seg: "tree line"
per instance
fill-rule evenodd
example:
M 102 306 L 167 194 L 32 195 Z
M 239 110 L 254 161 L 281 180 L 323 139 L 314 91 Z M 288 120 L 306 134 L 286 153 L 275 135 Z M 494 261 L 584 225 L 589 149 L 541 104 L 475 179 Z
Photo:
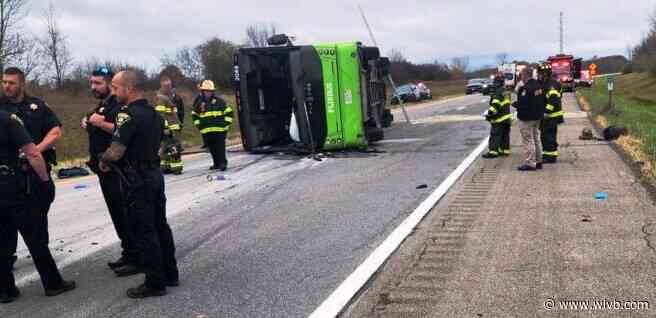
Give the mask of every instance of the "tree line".
M 628 68 L 625 72 L 637 71 L 642 72 L 649 72 L 654 76 L 656 76 L 656 8 L 649 19 L 650 28 L 646 35 L 639 44 L 632 48 L 627 48 L 627 54 L 631 63 L 626 67 Z

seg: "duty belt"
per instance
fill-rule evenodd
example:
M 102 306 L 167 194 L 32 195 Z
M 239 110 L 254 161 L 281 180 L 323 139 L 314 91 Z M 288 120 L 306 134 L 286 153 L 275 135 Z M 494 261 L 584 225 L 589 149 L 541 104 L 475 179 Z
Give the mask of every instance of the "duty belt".
M 0 177 L 4 177 L 15 176 L 16 174 L 16 170 L 6 165 L 0 165 Z

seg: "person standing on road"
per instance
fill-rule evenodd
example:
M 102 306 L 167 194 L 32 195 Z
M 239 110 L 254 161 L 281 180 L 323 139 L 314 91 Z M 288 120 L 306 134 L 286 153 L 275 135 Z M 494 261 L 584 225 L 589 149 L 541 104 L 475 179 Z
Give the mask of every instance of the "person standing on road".
M 12 270 L 15 245 L 6 244 L 14 241 L 16 231 L 20 232 L 29 250 L 44 287 L 46 296 L 55 296 L 73 289 L 77 286 L 74 281 L 66 281 L 62 278 L 48 247 L 48 236 L 46 216 L 37 209 L 30 208 L 29 202 L 35 200 L 49 201 L 54 195 L 55 189 L 44 159 L 39 149 L 33 142 L 22 122 L 17 115 L 0 110 L 0 293 L 0 303 L 10 303 L 20 296 L 20 292 L 15 284 L 15 279 Z M 20 152 L 25 159 L 21 160 Z
M 45 160 L 48 173 L 52 171 L 52 165 L 56 165 L 56 158 L 55 145 L 62 136 L 61 123 L 55 114 L 48 106 L 45 102 L 38 98 L 26 94 L 25 87 L 25 74 L 19 69 L 14 67 L 10 67 L 4 70 L 3 77 L 3 87 L 4 95 L 0 100 L 0 109 L 16 115 L 21 119 L 31 138 L 35 142 L 37 150 L 41 153 Z M 45 200 L 42 198 L 30 198 L 28 208 L 32 210 L 29 214 L 35 217 L 35 223 L 43 219 L 45 228 L 47 234 L 47 215 L 51 205 L 54 200 L 54 196 Z M 16 251 L 17 241 L 17 233 L 15 233 L 6 244 L 13 245 L 13 255 Z M 14 255 L 12 263 L 12 267 L 17 259 Z M 52 187 L 55 188 L 52 179 L 49 179 Z M 49 242 L 49 237 L 46 235 L 44 239 Z M 39 180 L 34 180 L 37 185 Z
M 110 145 L 117 115 L 121 107 L 117 101 L 116 97 L 111 91 L 111 81 L 115 73 L 108 68 L 103 66 L 95 70 L 90 78 L 91 90 L 93 96 L 100 101 L 98 105 L 90 115 L 84 117 L 81 124 L 82 128 L 87 130 L 89 137 L 89 150 L 90 160 L 87 164 L 98 176 L 101 189 L 112 221 L 118 237 L 121 242 L 122 255 L 118 260 L 109 262 L 108 266 L 120 276 L 126 276 L 136 274 L 140 272 L 137 265 L 138 253 L 132 234 L 129 230 L 121 183 L 121 176 L 116 172 L 111 171 L 106 173 L 99 170 L 99 157 Z
M 233 110 L 224 100 L 215 94 L 215 86 L 213 81 L 209 80 L 204 80 L 200 86 L 200 93 L 194 103 L 192 115 L 194 123 L 201 133 L 204 143 L 210 150 L 214 164 L 210 168 L 210 170 L 217 170 L 226 171 L 228 163 L 226 157 L 226 136 L 233 122 Z
M 514 105 L 517 109 L 517 116 L 519 120 L 520 133 L 526 154 L 526 159 L 524 164 L 517 168 L 521 171 L 534 171 L 542 168 L 542 153 L 540 141 L 540 130 L 539 132 L 540 123 L 543 117 L 546 102 L 542 83 L 532 78 L 531 71 L 527 68 L 521 74 L 524 85 L 518 90 L 518 100 Z
M 561 100 L 562 89 L 561 84 L 556 80 L 552 76 L 551 66 L 547 63 L 540 66 L 538 74 L 540 80 L 543 84 L 546 99 L 545 114 L 540 126 L 541 134 L 541 141 L 543 149 L 543 162 L 546 164 L 556 163 L 559 156 L 557 137 L 558 125 L 564 123 L 564 113 L 562 109 L 562 98 Z
M 489 151 L 482 158 L 496 158 L 500 156 L 510 156 L 510 136 L 512 121 L 512 115 L 510 111 L 511 100 L 510 93 L 505 90 L 503 75 L 497 74 L 494 80 L 494 92 L 491 93 L 490 106 L 487 112 L 486 119 L 491 125 L 489 144 Z
M 161 75 L 160 80 L 160 89 L 157 93 L 155 99 L 156 103 L 155 110 L 164 118 L 165 126 L 165 133 L 161 151 L 162 155 L 161 166 L 165 173 L 170 173 L 181 174 L 185 165 L 182 160 L 182 145 L 178 136 L 181 131 L 184 118 L 184 106 L 180 97 L 175 94 L 171 78 L 165 75 Z
M 143 96 L 145 84 L 134 71 L 127 70 L 119 73 L 112 79 L 112 89 L 119 103 L 124 105 L 117 116 L 111 145 L 100 158 L 99 169 L 104 172 L 110 171 L 109 163 L 118 162 L 126 179 L 126 201 L 130 223 L 135 232 L 135 237 L 140 253 L 140 262 L 146 275 L 144 283 L 137 287 L 128 289 L 126 294 L 131 298 L 141 298 L 166 295 L 166 287 L 179 286 L 179 274 L 175 257 L 175 248 L 173 236 L 166 215 L 166 199 L 164 178 L 159 166 L 159 150 L 164 128 L 163 120 Z

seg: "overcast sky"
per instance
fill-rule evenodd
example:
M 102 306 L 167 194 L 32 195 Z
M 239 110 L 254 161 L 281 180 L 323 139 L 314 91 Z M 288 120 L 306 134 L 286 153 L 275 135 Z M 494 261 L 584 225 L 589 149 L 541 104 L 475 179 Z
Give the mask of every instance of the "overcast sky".
M 436 59 L 448 63 L 453 56 L 469 56 L 474 67 L 495 63 L 495 54 L 506 51 L 513 59 L 537 60 L 558 52 L 558 29 L 559 11 L 565 11 L 565 52 L 585 57 L 625 54 L 627 45 L 635 45 L 648 30 L 648 17 L 656 8 L 656 0 L 587 0 L 583 1 L 561 0 L 538 1 L 504 0 L 434 0 L 430 1 L 362 0 L 362 4 L 383 53 L 397 49 L 414 62 L 428 62 Z M 357 1 L 245 0 L 60 0 L 54 2 L 60 16 L 60 24 L 68 39 L 76 61 L 81 61 L 90 57 L 126 61 L 144 66 L 151 70 L 158 68 L 160 57 L 166 53 L 173 53 L 180 46 L 194 46 L 214 36 L 240 43 L 244 43 L 246 26 L 258 23 L 275 23 L 280 31 L 296 36 L 298 45 L 320 42 L 358 40 L 371 45 L 370 38 L 357 9 Z M 29 0 L 29 15 L 23 22 L 25 30 L 37 34 L 43 33 L 42 13 L 49 0 Z

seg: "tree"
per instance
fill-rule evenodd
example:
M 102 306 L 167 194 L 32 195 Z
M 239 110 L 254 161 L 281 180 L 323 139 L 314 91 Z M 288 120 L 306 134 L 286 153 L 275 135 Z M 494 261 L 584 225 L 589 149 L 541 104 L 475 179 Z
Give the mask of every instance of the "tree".
M 67 39 L 60 28 L 57 19 L 57 13 L 53 3 L 51 2 L 48 8 L 44 11 L 43 16 L 47 31 L 45 37 L 40 41 L 44 51 L 48 58 L 52 63 L 52 67 L 54 67 L 54 74 L 55 86 L 61 89 L 65 75 L 73 60 L 67 44 Z
M 213 80 L 217 84 L 223 86 L 229 86 L 231 83 L 231 79 L 233 67 L 233 54 L 238 48 L 234 43 L 215 37 L 200 45 L 197 49 L 199 52 L 205 78 Z
M 388 57 L 391 63 L 400 63 L 407 62 L 407 60 L 406 58 L 400 50 L 396 49 L 393 49 L 388 52 Z
M 460 78 L 464 77 L 464 76 L 467 71 L 469 67 L 469 57 L 465 56 L 461 57 L 456 57 L 452 58 L 451 64 L 450 67 L 452 74 L 453 78 Z
M 27 2 L 26 0 L 0 0 L 0 71 L 2 71 L 8 60 L 14 58 L 24 52 L 26 43 L 20 35 L 18 28 L 18 24 L 25 16 L 24 8 Z
M 6 57 L 4 65 L 11 65 L 20 68 L 25 74 L 26 78 L 36 82 L 40 81 L 40 75 L 38 71 L 44 66 L 43 61 L 44 57 L 44 53 L 39 44 L 39 40 L 34 37 L 27 37 L 22 40 L 22 44 L 21 53 Z
M 203 76 L 203 64 L 199 47 L 192 48 L 190 47 L 182 47 L 176 51 L 174 59 L 167 55 L 160 59 L 162 66 L 174 65 L 178 67 L 186 77 L 195 81 L 200 81 Z
M 248 47 L 266 47 L 268 44 L 268 39 L 277 33 L 277 29 L 275 24 L 271 23 L 270 25 L 261 24 L 249 25 L 246 30 L 246 37 L 247 37 L 245 45 Z
M 506 64 L 508 61 L 508 57 L 509 57 L 508 53 L 503 52 L 499 52 L 501 53 L 496 54 L 496 58 L 497 64 L 502 65 L 502 64 Z

